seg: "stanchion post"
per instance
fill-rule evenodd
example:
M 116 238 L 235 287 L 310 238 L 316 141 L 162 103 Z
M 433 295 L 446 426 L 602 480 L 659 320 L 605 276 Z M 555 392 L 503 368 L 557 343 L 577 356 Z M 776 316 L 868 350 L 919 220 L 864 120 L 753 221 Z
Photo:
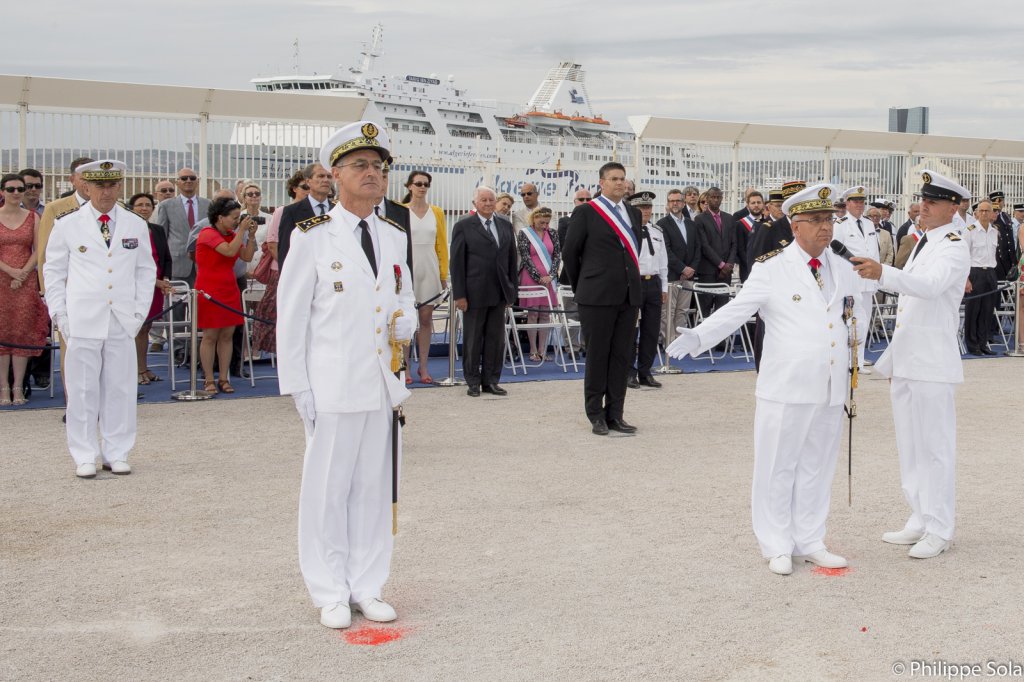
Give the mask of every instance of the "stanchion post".
M 1024 357 L 1024 329 L 1022 329 L 1024 321 L 1021 317 L 1021 296 L 1024 295 L 1024 287 L 1022 287 L 1022 282 L 1020 278 L 1015 281 L 1014 300 L 1014 327 L 1015 349 L 1005 354 L 1010 357 Z
M 669 306 L 668 325 L 666 332 L 665 344 L 667 348 L 668 342 L 667 333 L 672 331 L 676 328 L 675 317 L 675 301 L 683 287 L 678 283 L 670 283 L 669 301 L 665 304 Z M 663 355 L 663 365 L 654 371 L 661 375 L 667 375 L 682 374 L 683 370 L 679 368 L 671 366 L 669 355 L 665 352 Z
M 436 382 L 438 386 L 456 386 L 465 385 L 465 381 L 457 378 L 456 373 L 456 346 L 459 330 L 459 321 L 461 317 L 458 310 L 455 305 L 454 300 L 451 300 L 449 304 L 449 314 L 450 318 L 449 333 L 449 373 L 448 377 L 440 381 Z
M 189 290 L 189 300 L 192 312 L 190 330 L 190 390 L 177 393 L 172 396 L 176 400 L 186 401 L 205 400 L 213 397 L 213 393 L 202 390 L 197 390 L 198 350 L 197 308 L 198 292 L 194 288 Z

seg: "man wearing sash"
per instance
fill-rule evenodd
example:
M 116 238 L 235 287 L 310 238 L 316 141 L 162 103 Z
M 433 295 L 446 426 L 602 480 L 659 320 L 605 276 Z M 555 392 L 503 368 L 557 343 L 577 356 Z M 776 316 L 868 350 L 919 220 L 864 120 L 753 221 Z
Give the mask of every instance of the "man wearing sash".
M 587 351 L 584 388 L 586 414 L 596 435 L 607 435 L 610 430 L 633 434 L 637 429 L 622 418 L 635 336 L 638 311 L 642 298 L 638 251 L 638 236 L 642 223 L 639 211 L 624 201 L 626 194 L 625 167 L 616 162 L 608 162 L 598 171 L 601 196 L 574 208 L 562 253 L 564 268 L 578 304 L 582 335 Z
M 833 187 L 822 183 L 792 195 L 782 206 L 791 217 L 794 243 L 758 258 L 747 282 L 734 299 L 693 329 L 678 328 L 680 335 L 666 350 L 675 358 L 700 354 L 729 335 L 758 311 L 766 324 L 763 356 L 756 386 L 756 408 L 754 418 L 754 468 L 752 492 L 752 518 L 754 532 L 770 571 L 784 576 L 792 573 L 792 556 L 826 568 L 845 568 L 847 560 L 828 551 L 824 542 L 832 483 L 843 426 L 843 406 L 849 391 L 850 343 L 854 328 L 861 337 L 868 323 L 859 293 L 860 285 L 850 265 L 827 249 L 832 237 Z

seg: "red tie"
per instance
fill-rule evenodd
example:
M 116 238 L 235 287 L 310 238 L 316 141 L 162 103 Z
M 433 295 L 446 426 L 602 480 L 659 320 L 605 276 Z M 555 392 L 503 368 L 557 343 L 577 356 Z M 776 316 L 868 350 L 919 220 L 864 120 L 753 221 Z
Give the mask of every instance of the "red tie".
M 187 210 L 187 220 L 190 228 L 194 227 L 195 221 L 195 215 L 193 205 L 193 200 L 190 198 L 186 200 L 188 205 Z
M 807 262 L 818 285 L 822 290 L 824 287 L 824 282 L 820 273 L 821 261 L 817 258 L 812 258 Z
M 817 258 L 811 258 L 808 263 L 810 267 L 813 271 L 817 271 L 821 266 L 821 261 Z
M 717 229 L 721 234 L 722 228 L 722 222 L 720 213 L 713 213 L 712 216 L 716 224 Z
M 107 246 L 109 246 L 111 241 L 111 235 L 108 224 L 110 220 L 109 214 L 102 214 L 99 218 L 101 233 L 105 241 Z

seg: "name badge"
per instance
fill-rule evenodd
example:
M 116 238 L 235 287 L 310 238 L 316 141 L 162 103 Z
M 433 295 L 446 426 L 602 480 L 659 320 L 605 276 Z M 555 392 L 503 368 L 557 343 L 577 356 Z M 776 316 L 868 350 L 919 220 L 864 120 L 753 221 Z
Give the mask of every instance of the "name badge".
M 343 292 L 343 283 L 339 281 L 333 283 L 334 288 L 335 292 L 339 292 L 337 293 Z
M 133 249 L 137 248 L 139 244 L 139 240 L 136 238 L 126 238 L 122 240 L 122 248 L 127 249 Z

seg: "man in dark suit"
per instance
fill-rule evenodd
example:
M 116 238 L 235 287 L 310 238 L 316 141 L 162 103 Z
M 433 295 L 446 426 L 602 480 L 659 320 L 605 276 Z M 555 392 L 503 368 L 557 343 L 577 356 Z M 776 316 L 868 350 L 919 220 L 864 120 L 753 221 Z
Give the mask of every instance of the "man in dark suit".
M 720 210 L 723 196 L 721 188 L 713 187 L 707 191 L 707 210 L 697 216 L 696 222 L 701 248 L 701 258 L 698 264 L 696 278 L 699 283 L 730 283 L 734 269 L 739 261 L 737 252 L 735 219 L 731 215 Z M 729 301 L 729 295 L 719 295 L 699 294 L 698 301 L 702 314 L 706 317 Z
M 683 191 L 677 189 L 669 190 L 666 202 L 668 213 L 656 223 L 663 231 L 668 259 L 669 300 L 662 313 L 662 332 L 664 345 L 668 345 L 677 337 L 676 326 L 686 326 L 686 312 L 690 309 L 692 292 L 689 288 L 696 274 L 696 268 L 700 258 L 700 248 L 696 224 L 686 216 Z
M 746 215 L 742 216 L 734 215 L 737 220 L 736 232 L 737 256 L 739 260 L 740 276 L 740 282 L 747 282 L 753 262 L 749 257 L 749 247 L 758 231 L 771 222 L 765 219 L 764 211 L 765 203 L 763 194 L 757 190 L 751 190 L 746 197 Z
M 920 206 L 916 203 L 912 203 L 908 208 L 908 220 L 903 223 L 897 230 L 894 241 L 894 245 L 897 250 L 903 239 L 914 225 L 920 212 Z
M 409 208 L 391 200 L 384 196 L 375 208 L 375 212 L 386 220 L 402 228 L 406 234 L 407 252 L 406 260 L 410 273 L 413 277 L 413 259 Z M 394 163 L 394 159 L 389 157 L 384 166 L 384 186 L 386 191 L 390 169 Z
M 568 231 L 570 218 L 566 216 L 559 218 L 557 229 L 557 234 L 560 245 L 565 243 L 565 239 Z M 588 202 L 592 199 L 591 192 L 586 189 L 579 189 L 574 195 L 574 209 L 584 203 Z
M 324 215 L 330 211 L 334 204 L 330 199 L 330 195 L 332 188 L 332 177 L 330 172 L 318 163 L 313 163 L 302 170 L 311 191 L 306 200 L 287 205 L 282 211 L 279 226 L 278 261 L 279 270 L 282 268 L 290 246 L 290 237 L 297 223 L 317 215 Z
M 994 215 L 992 222 L 998 229 L 999 234 L 996 257 L 996 276 L 999 281 L 1006 280 L 1016 264 L 1014 240 L 1011 217 L 1003 209 L 1005 194 L 1001 191 L 994 191 L 989 194 L 989 200 L 992 204 L 992 208 Z M 996 332 L 994 324 L 991 331 Z
M 639 211 L 625 203 L 626 189 L 625 167 L 616 162 L 608 162 L 599 171 L 601 196 L 579 206 L 573 212 L 562 253 L 564 268 L 578 304 L 583 340 L 587 350 L 584 387 L 586 413 L 592 424 L 593 433 L 607 436 L 609 429 L 627 433 L 634 433 L 637 429 L 624 421 L 623 411 L 636 331 L 637 317 L 642 295 L 638 255 L 639 235 L 642 224 Z
M 467 395 L 478 397 L 482 391 L 501 396 L 507 395 L 507 391 L 498 385 L 502 368 L 506 337 L 504 324 L 506 307 L 513 304 L 516 298 L 517 258 L 512 224 L 494 212 L 496 200 L 494 191 L 486 187 L 477 187 L 473 203 L 477 213 L 457 221 L 453 227 L 449 266 L 455 306 L 463 313 L 463 373 L 468 386 Z

